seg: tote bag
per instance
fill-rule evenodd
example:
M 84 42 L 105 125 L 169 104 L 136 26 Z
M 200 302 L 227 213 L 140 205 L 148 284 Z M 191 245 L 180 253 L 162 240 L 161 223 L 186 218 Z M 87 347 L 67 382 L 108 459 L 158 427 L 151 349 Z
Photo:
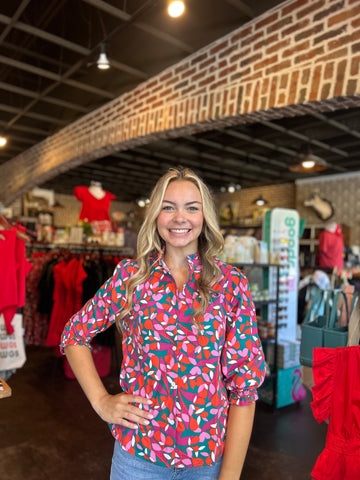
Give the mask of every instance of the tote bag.
M 330 302 L 332 291 L 323 290 L 319 288 L 313 298 L 310 306 L 306 314 L 304 322 L 301 327 L 300 360 L 301 365 L 312 367 L 313 357 L 313 348 L 322 347 L 324 346 L 324 328 L 327 324 L 327 320 L 329 316 L 330 308 Z M 323 309 L 323 313 L 319 315 L 320 310 Z
M 0 315 L 0 371 L 16 369 L 20 368 L 24 365 L 26 358 L 23 335 L 22 332 L 22 315 L 16 314 L 11 322 L 14 329 L 14 333 L 9 335 L 7 334 L 3 315 Z
M 329 348 L 346 347 L 348 340 L 348 334 L 349 312 L 349 308 L 348 304 L 347 297 L 343 291 L 337 291 L 334 295 L 332 299 L 331 313 L 327 323 L 324 329 L 324 342 L 323 346 Z M 339 316 L 338 313 L 338 302 L 340 297 L 343 297 L 343 306 L 346 310 L 347 326 L 335 326 Z

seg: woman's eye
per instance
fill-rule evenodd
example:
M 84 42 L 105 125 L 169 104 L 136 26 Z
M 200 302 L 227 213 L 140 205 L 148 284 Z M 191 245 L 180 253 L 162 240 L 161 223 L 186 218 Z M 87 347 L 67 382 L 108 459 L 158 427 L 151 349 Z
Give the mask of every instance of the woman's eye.
M 163 206 L 162 210 L 166 210 L 164 211 L 169 210 L 167 211 L 172 210 L 172 206 L 166 205 L 164 206 Z
M 199 208 L 195 206 L 192 206 L 188 208 L 190 209 L 188 210 L 193 211 L 199 211 Z

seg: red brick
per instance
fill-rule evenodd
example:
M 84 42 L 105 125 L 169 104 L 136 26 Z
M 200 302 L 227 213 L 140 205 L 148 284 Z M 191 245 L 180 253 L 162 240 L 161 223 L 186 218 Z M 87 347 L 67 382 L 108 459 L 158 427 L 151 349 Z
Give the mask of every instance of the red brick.
M 292 47 L 284 50 L 282 54 L 282 55 L 284 58 L 290 56 L 291 56 L 301 51 L 309 49 L 310 45 L 310 41 L 308 40 L 305 41 L 301 43 L 299 43 Z
M 265 50 L 266 54 L 272 54 L 284 49 L 290 42 L 290 39 L 288 38 L 283 40 L 282 40 L 271 46 Z
M 294 2 L 293 2 L 288 6 L 284 7 L 281 12 L 281 16 L 284 16 L 294 12 L 298 10 L 301 6 L 306 5 L 308 4 L 308 0 L 298 0 Z
M 318 93 L 321 79 L 321 75 L 322 67 L 318 66 L 314 68 L 314 69 L 310 92 L 309 97 L 309 101 L 316 101 L 318 98 Z
M 229 41 L 227 40 L 213 47 L 210 51 L 210 55 L 214 55 L 225 48 L 227 48 L 229 44 Z
M 271 64 L 276 62 L 278 58 L 277 55 L 273 55 L 272 57 L 269 57 L 255 64 L 254 65 L 254 70 L 257 70 L 262 69 Z
M 267 75 L 288 69 L 291 67 L 291 61 L 289 60 L 285 60 L 285 61 L 278 63 L 275 65 L 271 67 L 265 69 L 265 74 Z
M 358 4 L 358 6 L 351 9 L 349 9 L 331 17 L 328 20 L 328 25 L 330 26 L 334 25 L 338 23 L 346 22 L 350 19 L 360 14 L 360 7 Z
M 255 23 L 255 28 L 256 30 L 272 23 L 278 20 L 279 14 L 280 13 L 276 12 Z
M 299 9 L 295 16 L 299 19 L 304 18 L 302 17 L 308 16 L 318 10 L 324 6 L 324 2 L 323 0 L 315 1 L 311 0 L 313 1 L 307 3 L 309 4 L 304 8 L 300 10 Z
M 272 33 L 278 30 L 282 30 L 286 25 L 292 24 L 292 17 L 290 16 L 283 18 L 277 22 L 273 24 L 267 28 L 267 33 Z
M 240 40 L 244 38 L 252 33 L 253 25 L 251 25 L 246 28 L 241 29 L 238 33 L 234 34 L 231 38 L 231 43 L 235 43 Z

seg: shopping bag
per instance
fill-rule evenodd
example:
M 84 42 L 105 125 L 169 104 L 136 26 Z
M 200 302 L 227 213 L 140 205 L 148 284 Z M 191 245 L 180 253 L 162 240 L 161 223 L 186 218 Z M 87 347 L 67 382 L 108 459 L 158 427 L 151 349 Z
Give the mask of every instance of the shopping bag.
M 360 302 L 357 294 L 353 299 L 352 305 L 353 307 L 351 312 L 348 330 L 348 341 L 347 346 L 356 346 L 360 344 Z
M 9 335 L 7 334 L 3 315 L 0 315 L 0 371 L 16 369 L 20 368 L 24 365 L 26 358 L 24 342 L 22 330 L 22 314 L 16 314 L 11 322 L 14 329 L 14 333 Z
M 337 291 L 333 296 L 332 301 L 331 312 L 329 320 L 327 324 L 324 328 L 324 347 L 330 348 L 345 347 L 348 341 L 348 324 L 350 315 L 349 314 L 349 308 L 348 304 L 347 297 L 343 291 Z M 343 306 L 346 310 L 347 325 L 343 326 L 336 326 L 336 323 L 341 314 L 338 310 L 338 304 L 341 297 L 343 298 Z
M 301 327 L 300 360 L 301 365 L 305 366 L 312 367 L 313 357 L 313 348 L 324 347 L 324 328 L 327 324 L 330 310 L 330 305 L 331 291 L 323 290 L 319 288 L 313 296 L 311 304 L 306 314 L 304 322 Z M 320 316 L 318 312 L 323 308 L 323 312 Z

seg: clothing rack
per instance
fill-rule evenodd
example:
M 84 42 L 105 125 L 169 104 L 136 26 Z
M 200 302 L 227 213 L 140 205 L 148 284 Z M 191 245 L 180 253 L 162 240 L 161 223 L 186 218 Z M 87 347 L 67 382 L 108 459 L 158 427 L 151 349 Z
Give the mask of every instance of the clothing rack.
M 135 254 L 133 248 L 129 247 L 119 247 L 111 245 L 87 244 L 73 244 L 69 243 L 55 244 L 32 243 L 27 245 L 27 251 L 30 255 L 34 251 L 40 252 L 57 251 L 63 251 L 65 250 L 71 253 L 86 253 L 111 254 L 123 256 L 127 256 L 131 257 Z

